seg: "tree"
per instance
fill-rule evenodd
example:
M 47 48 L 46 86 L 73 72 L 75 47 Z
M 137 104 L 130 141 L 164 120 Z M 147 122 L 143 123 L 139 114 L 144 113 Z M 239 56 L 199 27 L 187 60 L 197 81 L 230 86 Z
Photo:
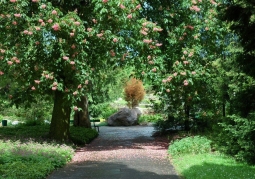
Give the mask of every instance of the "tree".
M 145 92 L 142 81 L 135 78 L 131 78 L 126 84 L 124 88 L 124 97 L 128 104 L 129 108 L 133 108 L 137 106 L 143 99 L 145 95 Z
M 158 24 L 161 28 L 161 32 L 158 41 L 162 53 L 157 56 L 150 55 L 146 64 L 150 67 L 151 71 L 143 75 L 146 78 L 150 78 L 153 82 L 154 89 L 160 97 L 162 101 L 161 109 L 167 114 L 180 119 L 178 122 L 179 124 L 184 122 L 186 131 L 189 129 L 189 121 L 196 116 L 204 116 L 210 109 L 214 114 L 217 110 L 215 102 L 215 91 L 213 88 L 214 79 L 217 75 L 213 62 L 219 58 L 223 58 L 223 53 L 227 45 L 224 43 L 227 32 L 225 24 L 218 19 L 218 3 L 214 1 L 188 0 L 166 1 L 168 0 L 148 0 L 144 6 L 143 16 L 150 18 Z
M 60 1 L 65 5 L 70 4 L 70 10 L 68 6 L 62 6 L 59 1 L 33 0 L 8 0 L 0 2 L 0 28 L 1 32 L 0 37 L 0 78 L 6 78 L 6 74 L 12 79 L 12 83 L 16 83 L 20 90 L 26 91 L 27 94 L 40 95 L 48 94 L 53 96 L 54 100 L 54 104 L 50 129 L 50 137 L 62 141 L 69 139 L 69 127 L 71 110 L 81 110 L 76 105 L 80 98 L 91 93 L 88 83 L 93 83 L 95 74 L 98 74 L 105 69 L 111 70 L 115 67 L 123 64 L 136 65 L 142 64 L 145 60 L 144 56 L 148 56 L 148 54 L 157 54 L 159 50 L 155 40 L 158 34 L 160 27 L 153 23 L 143 18 L 139 18 L 140 9 L 141 5 L 135 0 L 131 4 L 128 0 L 120 2 L 104 0 L 82 1 Z M 139 32 L 145 28 L 148 34 L 146 37 Z M 87 3 L 86 8 L 82 5 Z

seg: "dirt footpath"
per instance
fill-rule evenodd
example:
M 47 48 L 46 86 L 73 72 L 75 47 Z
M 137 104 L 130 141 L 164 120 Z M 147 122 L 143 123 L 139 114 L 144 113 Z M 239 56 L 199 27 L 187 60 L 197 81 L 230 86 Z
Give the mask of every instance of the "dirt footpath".
M 167 157 L 168 140 L 164 137 L 151 137 L 155 128 L 148 126 L 116 127 L 110 127 L 104 126 L 100 128 L 100 132 L 98 138 L 88 145 L 77 150 L 72 162 L 65 167 L 52 173 L 47 179 L 177 179 L 179 178 L 174 170 Z

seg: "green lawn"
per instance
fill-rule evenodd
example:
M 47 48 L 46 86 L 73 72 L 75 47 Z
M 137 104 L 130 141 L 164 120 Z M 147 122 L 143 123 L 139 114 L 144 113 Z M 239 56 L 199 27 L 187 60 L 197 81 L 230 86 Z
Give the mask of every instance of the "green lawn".
M 174 166 L 178 173 L 186 179 L 254 179 L 255 177 L 255 166 L 250 166 L 246 164 L 236 162 L 234 159 L 215 153 L 216 154 L 211 154 L 205 153 L 207 154 L 188 154 L 173 158 L 172 161 Z

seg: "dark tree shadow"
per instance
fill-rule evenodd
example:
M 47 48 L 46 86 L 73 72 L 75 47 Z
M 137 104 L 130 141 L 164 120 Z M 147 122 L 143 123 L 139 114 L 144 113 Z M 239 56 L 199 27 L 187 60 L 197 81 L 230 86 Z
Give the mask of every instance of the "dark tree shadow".
M 64 168 L 61 169 L 52 173 L 47 179 L 103 179 L 180 179 L 175 173 L 172 168 L 167 168 L 162 166 L 162 168 L 151 168 L 146 165 L 146 162 L 142 167 L 141 163 L 137 162 L 133 163 L 132 167 L 116 162 L 96 162 L 90 161 L 86 162 L 73 164 L 70 164 Z

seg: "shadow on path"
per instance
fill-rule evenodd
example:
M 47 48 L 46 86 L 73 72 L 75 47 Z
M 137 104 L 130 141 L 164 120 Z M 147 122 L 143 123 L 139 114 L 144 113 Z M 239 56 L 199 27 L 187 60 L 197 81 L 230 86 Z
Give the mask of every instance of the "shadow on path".
M 117 127 L 104 127 L 100 127 L 100 132 L 99 137 L 84 147 L 77 149 L 77 150 L 72 162 L 65 167 L 57 171 L 53 172 L 47 179 L 133 179 L 179 179 L 167 157 L 168 142 L 167 138 L 161 137 L 156 137 L 158 138 L 151 137 L 154 130 L 154 128 L 149 126 Z

